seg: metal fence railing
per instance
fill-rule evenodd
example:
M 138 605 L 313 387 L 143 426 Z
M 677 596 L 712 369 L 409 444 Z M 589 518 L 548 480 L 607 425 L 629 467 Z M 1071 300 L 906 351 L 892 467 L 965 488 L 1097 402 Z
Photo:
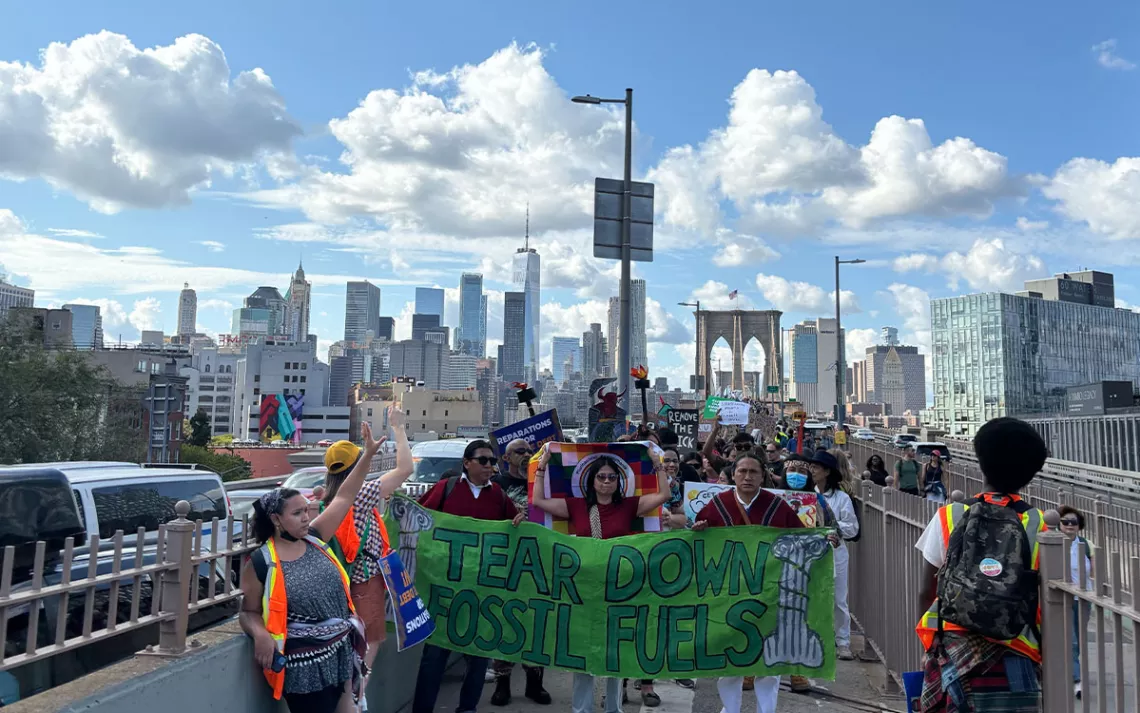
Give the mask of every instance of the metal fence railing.
M 148 539 L 145 527 L 127 537 L 121 530 L 113 536 L 114 551 L 100 554 L 100 538 L 93 533 L 87 546 L 79 549 L 69 537 L 61 553 L 50 553 L 59 566 L 49 565 L 45 542 L 36 542 L 33 566 L 26 581 L 12 583 L 17 555 L 14 547 L 5 547 L 0 565 L 0 641 L 5 645 L 0 657 L 0 672 L 156 624 L 159 628 L 159 644 L 147 650 L 160 655 L 178 655 L 186 650 L 189 616 L 197 611 L 237 599 L 241 594 L 234 564 L 255 546 L 234 541 L 234 518 L 229 518 L 224 542 L 219 542 L 219 520 L 213 519 L 208 542 L 203 547 L 203 522 L 185 519 L 192 506 L 181 500 L 175 506 L 176 519 L 158 527 L 157 538 Z M 247 520 L 239 532 L 249 532 Z
M 1133 594 L 1134 560 L 1140 556 L 1140 506 L 1126 501 L 1110 501 L 1105 494 L 1080 490 L 1079 486 L 1060 486 L 1034 481 L 1021 494 L 1041 510 L 1057 509 L 1064 505 L 1068 505 L 1080 511 L 1086 517 L 1086 529 L 1082 535 L 1094 543 L 1096 551 L 1107 553 L 1119 552 L 1122 558 L 1121 588 L 1130 601 Z M 984 479 L 976 463 L 956 459 L 943 469 L 948 492 L 960 491 L 967 498 L 984 490 Z M 901 451 L 886 445 L 870 442 L 856 441 L 848 446 L 856 475 L 861 474 L 869 457 L 875 453 L 883 458 L 887 472 L 893 475 L 895 462 L 901 459 Z M 1107 586 L 1113 583 L 1108 580 L 1103 580 Z
M 1083 565 L 1075 578 L 1070 561 L 1073 541 L 1052 530 L 1038 536 L 1041 544 L 1042 669 L 1044 713 L 1071 713 L 1075 710 L 1123 713 L 1140 710 L 1140 659 L 1135 646 L 1136 625 L 1140 622 L 1140 600 L 1129 595 L 1140 590 L 1140 556 L 1094 546 L 1095 587 L 1088 587 Z M 864 481 L 859 486 L 862 538 L 848 546 L 851 554 L 849 600 L 852 616 L 863 633 L 867 648 L 887 667 L 889 692 L 900 692 L 904 672 L 923 670 L 924 651 L 914 629 L 924 609 L 919 594 L 923 580 L 924 560 L 915 543 L 940 506 L 936 503 Z M 1120 514 L 1099 502 L 1100 538 L 1113 544 L 1122 541 L 1112 528 L 1119 528 Z M 1078 642 L 1084 694 L 1074 709 L 1073 640 Z M 1054 509 L 1047 507 L 1046 521 L 1054 529 L 1060 518 Z M 1084 603 L 1075 610 L 1081 624 L 1074 627 L 1074 598 Z

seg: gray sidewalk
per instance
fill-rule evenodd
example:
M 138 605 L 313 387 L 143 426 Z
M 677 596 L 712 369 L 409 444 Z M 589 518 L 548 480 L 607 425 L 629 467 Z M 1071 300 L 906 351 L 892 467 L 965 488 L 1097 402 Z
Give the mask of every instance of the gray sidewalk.
M 814 688 L 811 694 L 794 694 L 787 690 L 787 679 L 779 698 L 778 710 L 782 713 L 820 713 L 869 713 L 888 712 L 905 713 L 906 707 L 902 696 L 884 696 L 885 670 L 880 664 L 860 662 L 838 662 L 836 681 L 813 681 Z M 685 690 L 672 681 L 659 681 L 655 687 L 662 704 L 655 709 L 642 707 L 639 693 L 630 681 L 628 689 L 630 702 L 623 707 L 624 713 L 719 713 L 721 706 L 714 679 L 699 679 L 695 690 Z M 564 713 L 571 707 L 571 673 L 548 669 L 545 679 L 545 686 L 554 699 L 550 706 L 539 706 L 523 696 L 525 681 L 520 667 L 516 667 L 512 683 L 512 701 L 504 707 L 494 707 L 489 702 L 495 684 L 486 684 L 480 707 L 481 713 Z M 448 672 L 442 685 L 436 709 L 437 713 L 455 713 L 464 664 L 460 663 Z M 742 713 L 755 713 L 755 698 L 746 693 Z M 596 712 L 601 713 L 602 686 L 596 685 Z

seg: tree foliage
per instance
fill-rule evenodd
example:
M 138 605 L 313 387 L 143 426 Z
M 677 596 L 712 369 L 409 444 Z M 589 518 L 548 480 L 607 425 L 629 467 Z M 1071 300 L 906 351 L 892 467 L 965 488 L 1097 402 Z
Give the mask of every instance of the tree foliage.
M 220 474 L 224 481 L 242 480 L 252 477 L 251 464 L 239 456 L 212 451 L 207 448 L 188 444 L 183 444 L 181 448 L 181 462 L 186 463 L 197 463 Z
M 208 416 L 203 409 L 199 409 L 192 418 L 189 419 L 190 434 L 186 443 L 193 446 L 204 447 L 210 442 L 211 434 L 211 424 Z
M 44 348 L 41 335 L 14 320 L 9 320 L 0 325 L 0 463 L 23 463 L 80 460 L 116 460 L 141 462 L 146 456 L 146 442 L 141 423 L 144 418 L 141 390 L 117 384 L 102 367 L 92 363 L 84 352 L 51 351 Z

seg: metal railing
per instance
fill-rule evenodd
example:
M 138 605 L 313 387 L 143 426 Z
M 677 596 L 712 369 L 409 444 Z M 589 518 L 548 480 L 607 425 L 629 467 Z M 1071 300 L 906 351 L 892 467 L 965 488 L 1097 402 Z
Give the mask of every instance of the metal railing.
M 0 657 L 0 672 L 156 624 L 160 625 L 158 646 L 147 646 L 147 653 L 175 656 L 186 652 L 189 616 L 205 608 L 223 604 L 242 596 L 233 564 L 255 546 L 234 541 L 234 518 L 228 518 L 224 544 L 219 542 L 219 520 L 214 518 L 206 549 L 203 545 L 203 522 L 185 519 L 192 506 L 183 500 L 175 505 L 176 519 L 158 527 L 157 542 L 147 539 L 147 530 L 141 527 L 128 544 L 122 531 L 115 532 L 113 554 L 100 558 L 98 534 L 92 535 L 87 547 L 77 548 L 72 537 L 66 539 L 56 567 L 49 564 L 46 542 L 36 542 L 34 560 L 28 581 L 12 584 L 17 555 L 14 546 L 4 548 L 0 571 L 0 641 L 5 645 Z M 249 531 L 248 519 L 242 523 L 242 534 Z
M 1089 588 L 1083 564 L 1075 579 L 1070 561 L 1073 541 L 1053 530 L 1038 535 L 1041 551 L 1042 671 L 1044 713 L 1074 713 L 1073 646 L 1077 639 L 1084 692 L 1076 711 L 1140 711 L 1140 658 L 1135 649 L 1135 632 L 1140 620 L 1140 606 L 1130 592 L 1140 591 L 1140 558 L 1096 547 L 1094 588 Z M 923 670 L 925 653 L 914 628 L 925 609 L 920 596 L 926 562 L 915 544 L 940 504 L 864 481 L 860 485 L 862 538 L 850 544 L 849 603 L 853 619 L 863 632 L 867 657 L 876 657 L 887 667 L 889 693 L 902 691 L 902 673 Z M 1057 512 L 1046 512 L 1046 522 L 1055 529 L 1060 519 Z M 1084 602 L 1077 612 L 1081 625 L 1074 626 L 1074 599 Z M 1116 519 L 1108 513 L 1099 513 L 1107 523 Z M 1120 542 L 1105 532 L 1105 540 Z M 1130 680 L 1133 691 L 1125 690 Z
M 1086 549 L 1083 543 L 1077 548 L 1076 575 L 1072 564 L 1073 541 L 1059 532 L 1047 532 L 1039 536 L 1041 561 L 1042 673 L 1044 713 L 1072 713 L 1074 709 L 1123 712 L 1140 710 L 1140 654 L 1136 649 L 1135 631 L 1140 621 L 1140 608 L 1134 600 L 1130 607 L 1124 600 L 1125 565 L 1130 564 L 1132 592 L 1140 591 L 1140 559 L 1131 556 L 1126 562 L 1119 552 L 1094 551 L 1093 563 L 1095 574 L 1087 571 Z M 1079 704 L 1075 704 L 1073 683 L 1075 671 L 1073 657 L 1074 645 L 1079 653 L 1079 676 L 1084 690 Z M 1058 519 L 1055 512 L 1049 512 L 1046 520 L 1054 527 Z M 1111 586 L 1094 586 L 1096 582 L 1111 582 Z M 1131 681 L 1132 691 L 1126 692 L 1127 681 Z
M 1140 556 L 1140 505 L 1123 500 L 1113 500 L 1110 495 L 1084 490 L 1078 485 L 1060 486 L 1036 480 L 1021 492 L 1032 504 L 1043 510 L 1059 509 L 1063 504 L 1078 509 L 1086 518 L 1086 529 L 1084 534 L 1100 552 L 1120 552 L 1123 559 L 1122 579 L 1120 583 L 1125 593 L 1131 598 L 1133 592 L 1134 560 Z M 949 464 L 944 466 L 944 480 L 948 492 L 959 491 L 969 498 L 984 490 L 984 477 L 975 462 L 956 458 Z M 863 472 L 867 460 L 873 453 L 882 456 L 888 474 L 894 474 L 894 463 L 901 459 L 902 451 L 872 442 L 856 441 L 848 446 L 856 476 Z

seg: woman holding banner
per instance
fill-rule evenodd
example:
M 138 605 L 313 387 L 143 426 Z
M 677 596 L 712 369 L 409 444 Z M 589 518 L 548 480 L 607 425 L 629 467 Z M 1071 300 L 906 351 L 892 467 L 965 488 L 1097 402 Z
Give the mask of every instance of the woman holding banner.
M 600 454 L 586 468 L 583 481 L 583 498 L 547 498 L 545 478 L 550 456 L 549 450 L 544 448 L 536 468 L 533 505 L 555 517 L 568 520 L 572 532 L 578 536 L 606 539 L 632 534 L 635 519 L 655 513 L 666 503 L 671 493 L 670 485 L 664 468 L 657 468 L 658 483 L 657 492 L 643 496 L 626 497 L 622 474 L 627 470 L 612 455 Z M 583 673 L 573 673 L 572 713 L 591 713 L 593 709 L 594 676 Z M 608 677 L 605 681 L 604 713 L 620 713 L 623 697 L 621 680 Z M 651 684 L 643 684 L 642 694 L 643 702 L 650 708 L 660 704 L 660 699 L 653 690 Z

